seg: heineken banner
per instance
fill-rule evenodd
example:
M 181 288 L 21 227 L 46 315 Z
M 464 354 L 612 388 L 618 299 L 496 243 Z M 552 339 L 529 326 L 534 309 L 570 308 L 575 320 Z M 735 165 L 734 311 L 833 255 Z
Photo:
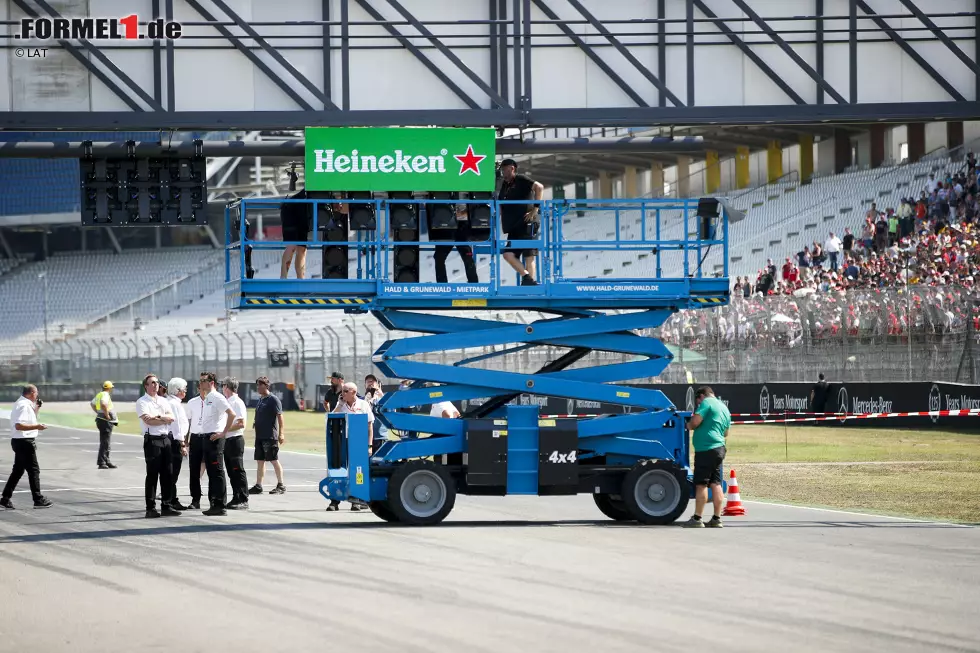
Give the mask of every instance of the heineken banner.
M 305 189 L 312 191 L 455 191 L 492 192 L 495 187 L 495 130 L 479 128 L 307 128 L 305 132 Z

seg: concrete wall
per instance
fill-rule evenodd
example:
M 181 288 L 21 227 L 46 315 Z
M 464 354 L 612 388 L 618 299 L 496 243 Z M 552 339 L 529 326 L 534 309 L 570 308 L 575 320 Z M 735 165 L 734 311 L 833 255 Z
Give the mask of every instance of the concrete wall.
M 298 105 L 251 62 L 222 39 L 175 41 L 176 110 L 293 110 Z M 406 49 L 398 45 L 381 26 L 352 24 L 349 79 L 352 109 L 390 109 L 394 100 L 400 109 L 465 109 L 466 104 Z M 543 22 L 532 26 L 531 90 L 536 108 L 634 107 L 636 103 L 578 47 L 547 21 L 547 16 L 533 3 L 530 18 Z M 49 110 L 82 111 L 126 110 L 122 101 L 63 50 L 51 50 L 44 59 L 16 58 L 8 50 L 0 52 L 0 110 Z M 696 23 L 699 38 L 714 40 L 718 45 L 694 47 L 695 99 L 699 106 L 792 105 L 793 101 L 711 23 Z M 870 43 L 863 34 L 858 44 L 858 103 L 944 101 L 949 96 L 894 43 Z M 466 22 L 489 19 L 487 0 L 402 0 L 402 5 L 421 20 L 454 21 L 431 28 L 447 46 L 468 45 L 454 52 L 476 75 L 489 79 L 490 51 L 487 41 L 468 37 L 488 35 L 488 27 Z M 807 102 L 816 102 L 816 83 L 775 45 L 760 42 L 757 27 L 750 21 L 729 23 L 732 30 L 752 44 L 752 50 Z M 248 22 L 322 20 L 322 0 L 228 0 L 228 5 Z M 285 53 L 291 64 L 317 85 L 323 84 L 322 29 L 315 25 L 307 27 L 262 26 L 265 36 L 285 33 L 296 36 L 289 45 L 310 47 Z M 658 106 L 660 92 L 628 61 L 584 25 L 575 28 L 596 46 L 606 64 L 651 106 Z M 51 3 L 65 17 L 151 15 L 151 0 L 56 0 Z M 976 100 L 975 77 L 943 44 L 918 42 L 915 49 L 969 100 Z M 686 23 L 669 23 L 665 83 L 677 97 L 687 99 L 687 51 L 682 34 Z M 657 3 L 647 0 L 581 0 L 599 21 L 657 19 Z M 826 81 L 844 95 L 849 87 L 847 35 L 831 32 L 825 50 Z M 152 93 L 152 53 L 148 48 L 127 48 L 104 51 L 132 79 Z M 436 50 L 426 49 L 429 59 L 482 107 L 491 109 L 492 101 L 473 81 Z M 813 10 L 811 1 L 747 0 L 756 12 L 766 17 L 792 16 Z M 658 52 L 648 37 L 619 38 L 650 71 L 658 70 Z M 331 58 L 333 97 L 340 97 L 343 82 L 339 27 L 335 29 Z M 277 63 L 262 53 L 261 58 L 300 95 L 317 107 L 321 104 Z M 970 12 L 975 8 L 970 0 L 928 0 L 930 12 Z M 185 0 L 174 0 L 175 19 L 185 23 L 204 20 Z M 705 0 L 717 15 L 732 19 L 744 17 L 728 0 Z M 581 15 L 563 0 L 548 4 L 562 18 L 582 21 Z M 825 14 L 847 16 L 848 0 L 825 0 Z M 881 13 L 905 13 L 898 0 L 878 0 L 873 7 Z M 816 63 L 815 45 L 794 43 L 793 48 L 812 67 Z M 974 28 L 972 16 L 941 19 L 943 28 Z M 813 30 L 813 21 L 791 20 L 777 23 L 780 30 Z M 375 1 L 371 4 L 386 20 L 403 20 L 388 3 Z M 685 19 L 685 2 L 666 2 L 667 18 Z M 0 17 L 21 18 L 22 11 L 9 0 L 0 3 Z M 357 3 L 351 2 L 350 21 L 354 23 L 374 20 Z M 185 25 L 186 35 L 217 35 L 215 28 Z M 219 20 L 229 20 L 210 0 L 200 1 Z M 329 0 L 332 19 L 340 18 L 340 0 Z M 846 21 L 828 21 L 827 29 L 846 27 Z M 366 45 L 389 46 L 371 51 L 359 48 Z M 400 29 L 410 35 L 416 33 L 403 25 Z

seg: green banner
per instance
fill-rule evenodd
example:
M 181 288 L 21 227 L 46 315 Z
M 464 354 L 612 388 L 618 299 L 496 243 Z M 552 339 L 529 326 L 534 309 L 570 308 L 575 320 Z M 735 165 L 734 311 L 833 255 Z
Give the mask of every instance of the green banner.
M 470 128 L 306 128 L 305 133 L 305 183 L 308 191 L 493 191 L 495 187 L 495 129 Z

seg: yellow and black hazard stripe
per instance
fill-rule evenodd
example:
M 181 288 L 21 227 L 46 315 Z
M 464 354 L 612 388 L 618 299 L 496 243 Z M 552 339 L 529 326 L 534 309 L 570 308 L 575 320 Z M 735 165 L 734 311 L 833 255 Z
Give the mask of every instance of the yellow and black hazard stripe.
M 724 303 L 724 299 L 720 298 L 691 297 L 694 302 L 708 304 L 720 304 Z
M 245 300 L 247 305 L 285 305 L 290 306 L 294 305 L 298 306 L 311 305 L 362 305 L 370 302 L 366 299 L 327 299 L 319 298 L 313 299 L 309 298 L 299 299 L 265 299 L 249 298 Z

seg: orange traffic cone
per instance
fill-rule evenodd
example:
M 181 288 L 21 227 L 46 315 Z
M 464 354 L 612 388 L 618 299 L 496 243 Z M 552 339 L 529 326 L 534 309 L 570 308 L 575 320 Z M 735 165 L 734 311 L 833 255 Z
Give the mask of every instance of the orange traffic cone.
M 729 484 L 728 493 L 728 500 L 723 511 L 723 516 L 745 516 L 745 510 L 741 501 L 735 471 L 733 468 L 730 475 L 731 480 Z

